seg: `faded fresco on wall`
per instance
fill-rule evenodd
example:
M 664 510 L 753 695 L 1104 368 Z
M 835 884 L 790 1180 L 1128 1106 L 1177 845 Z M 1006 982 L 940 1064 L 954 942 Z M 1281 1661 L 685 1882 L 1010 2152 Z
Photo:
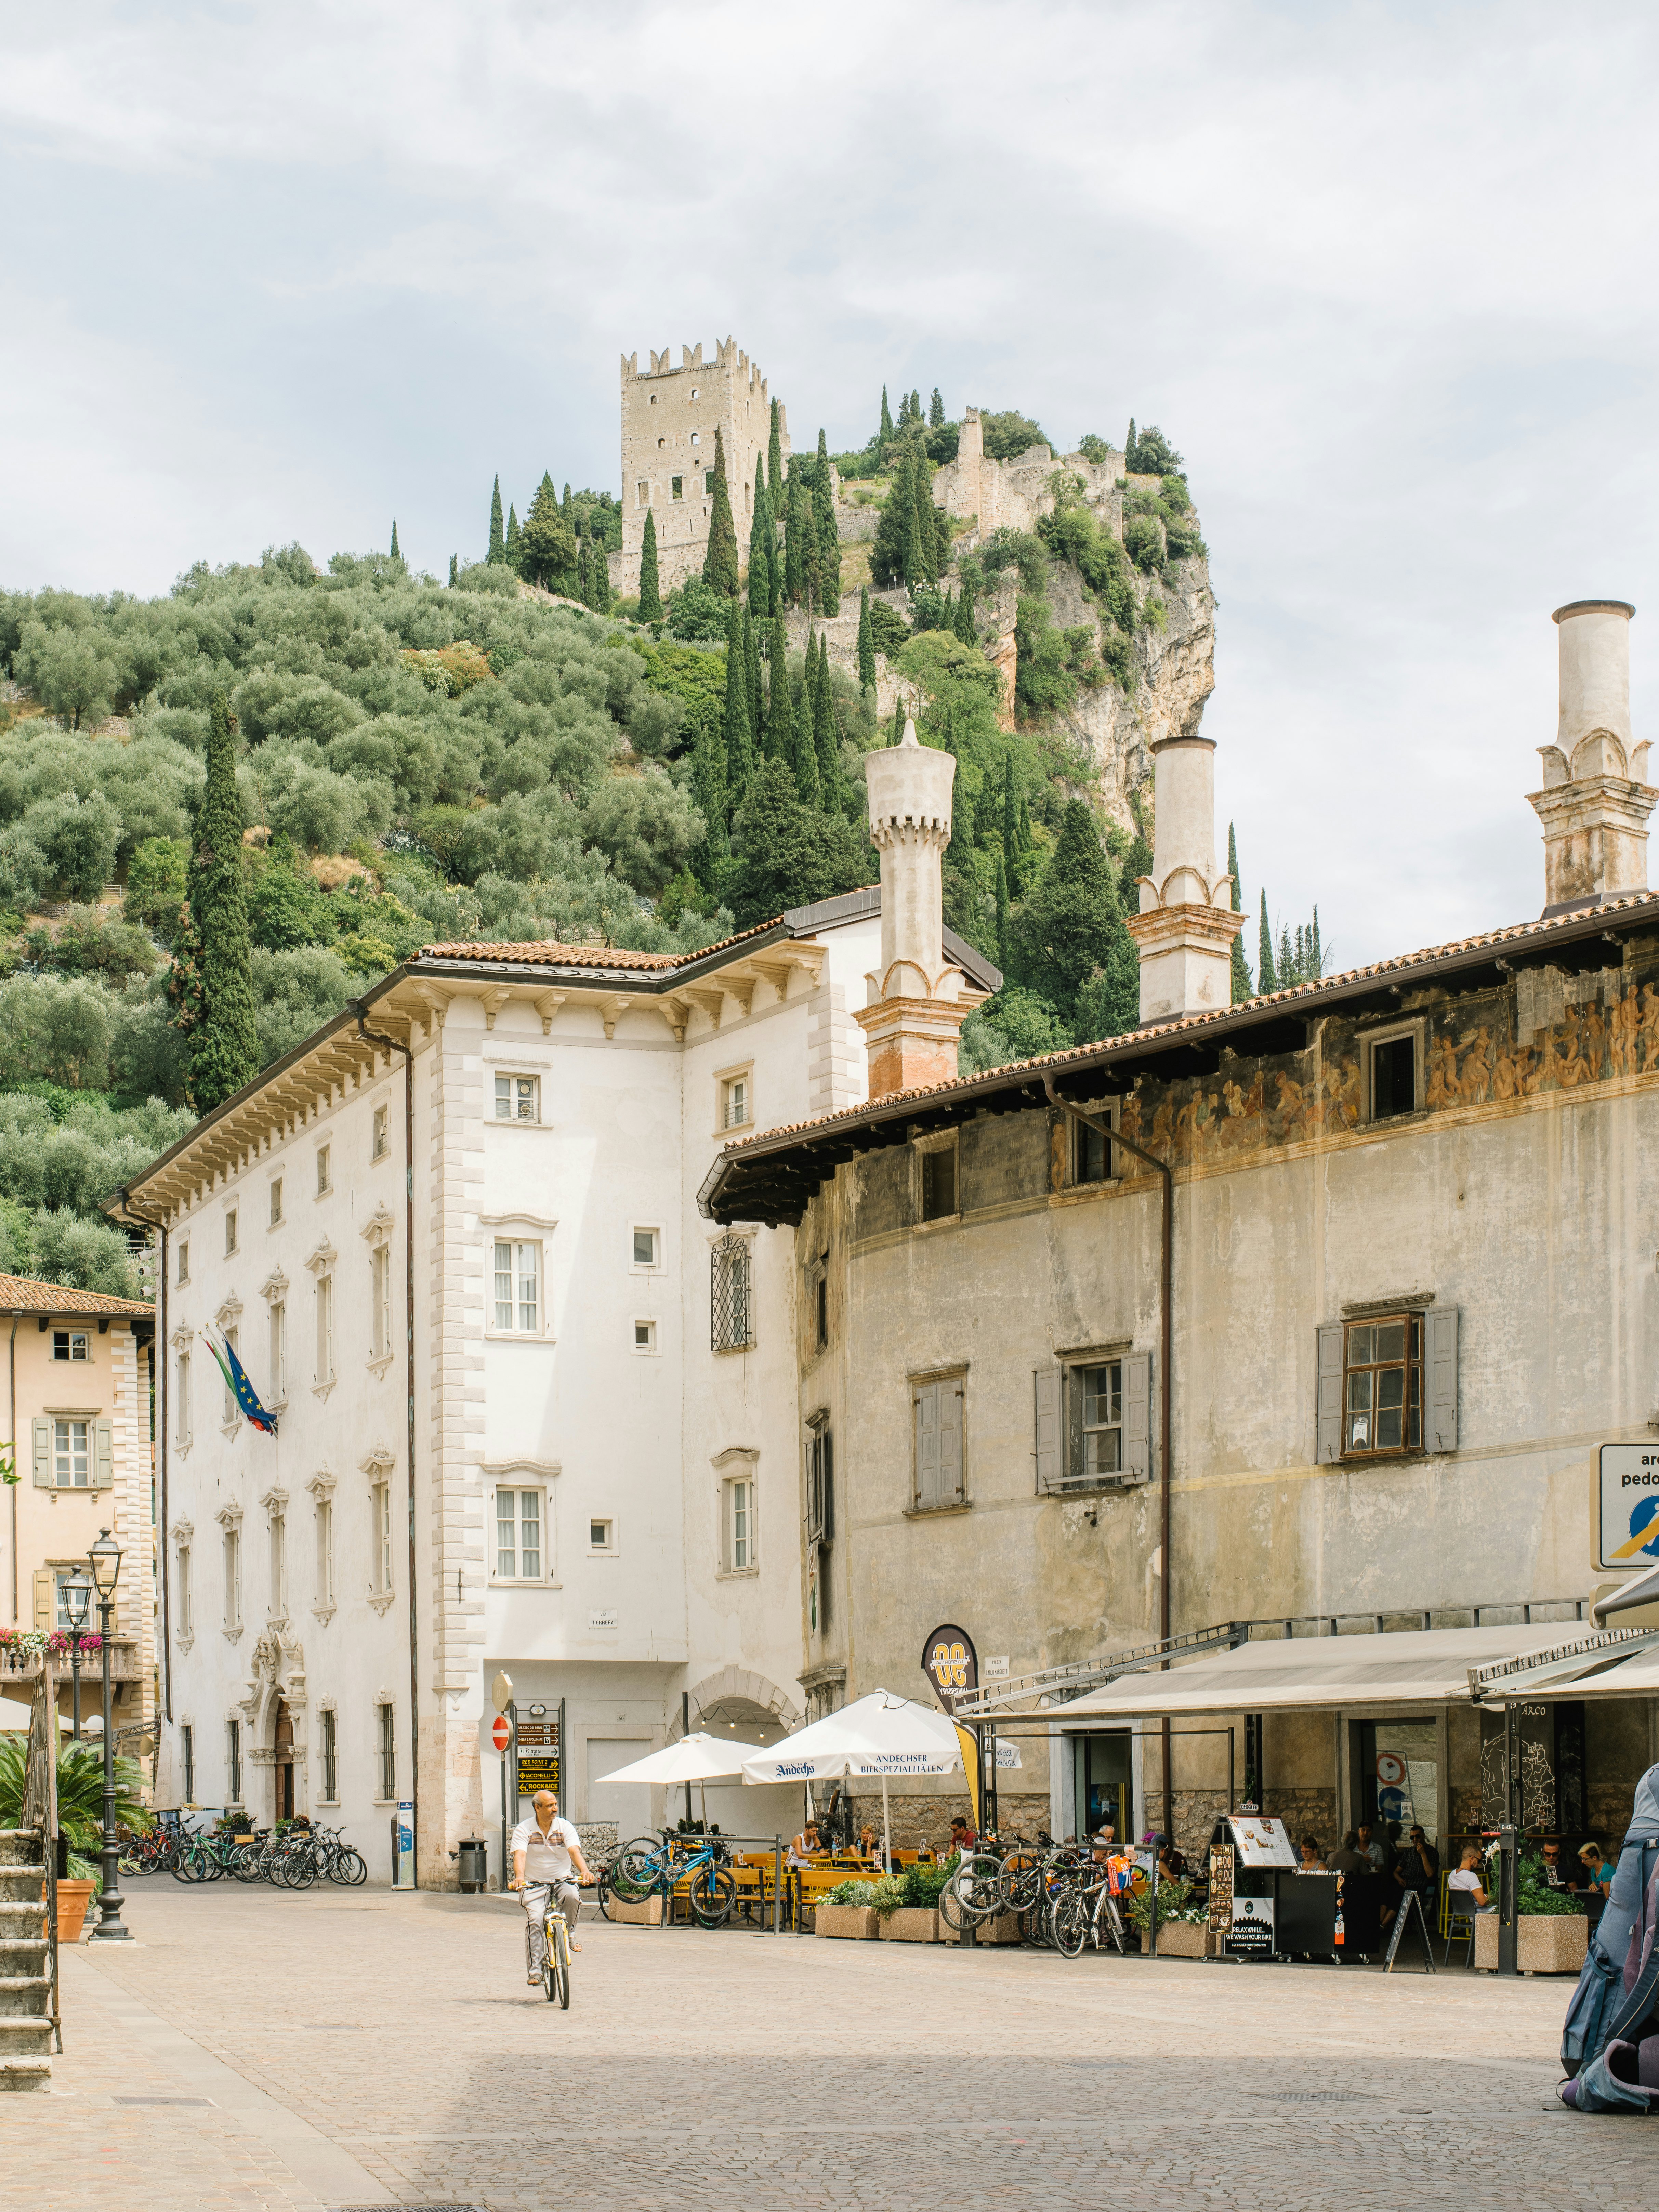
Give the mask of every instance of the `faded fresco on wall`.
M 1543 1093 L 1578 1089 L 1618 1078 L 1659 1073 L 1659 966 L 1646 976 L 1618 968 L 1575 976 L 1553 969 L 1523 973 L 1510 987 L 1425 1008 L 1402 1007 L 1398 1022 L 1421 1019 L 1427 1024 L 1424 1105 L 1427 1114 L 1519 1101 Z M 1360 1056 L 1365 1037 L 1382 1025 L 1332 1019 L 1326 1021 L 1320 1046 L 1284 1054 L 1224 1060 L 1216 1074 L 1163 1084 L 1144 1080 L 1122 1101 L 1122 1133 L 1176 1164 L 1202 1170 L 1266 1151 L 1340 1135 L 1360 1127 L 1363 1108 Z

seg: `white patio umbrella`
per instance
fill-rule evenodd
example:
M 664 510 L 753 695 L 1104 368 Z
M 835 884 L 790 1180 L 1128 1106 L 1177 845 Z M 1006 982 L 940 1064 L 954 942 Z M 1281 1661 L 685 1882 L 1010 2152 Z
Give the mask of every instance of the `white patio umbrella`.
M 755 1784 L 848 1777 L 880 1778 L 882 1784 L 884 1858 L 890 1872 L 891 1859 L 887 1784 L 889 1775 L 945 1773 L 959 1768 L 962 1760 L 955 1728 L 939 1709 L 878 1689 L 840 1711 L 793 1734 L 775 1746 L 746 1758 L 742 1765 L 745 1781 Z
M 746 1759 L 764 1753 L 760 1747 L 697 1731 L 599 1778 L 605 1782 L 641 1783 L 660 1785 L 700 1784 L 741 1777 Z M 707 1826 L 706 1796 L 702 1798 L 705 1830 Z

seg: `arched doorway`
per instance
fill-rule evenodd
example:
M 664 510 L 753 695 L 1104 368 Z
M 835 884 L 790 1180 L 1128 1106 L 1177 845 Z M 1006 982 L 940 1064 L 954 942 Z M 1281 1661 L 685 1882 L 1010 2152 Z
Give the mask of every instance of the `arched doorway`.
M 295 1729 L 287 1701 L 279 1698 L 276 1706 L 272 1751 L 273 1770 L 273 1822 L 293 1819 L 295 1810 L 294 1759 Z

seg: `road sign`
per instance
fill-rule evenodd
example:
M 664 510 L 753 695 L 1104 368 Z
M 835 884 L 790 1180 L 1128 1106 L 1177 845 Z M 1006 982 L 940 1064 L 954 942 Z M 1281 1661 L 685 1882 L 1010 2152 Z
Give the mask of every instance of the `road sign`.
M 511 1727 L 505 1715 L 497 1714 L 492 1724 L 491 1734 L 493 1745 L 498 1753 L 506 1753 L 511 1739 Z
M 954 1625 L 945 1625 L 933 1630 L 924 1644 L 921 1664 L 939 1702 L 949 1714 L 957 1698 L 972 1693 L 978 1686 L 977 1658 L 973 1641 L 965 1631 Z
M 550 1790 L 556 1796 L 560 1794 L 560 1759 L 556 1755 L 520 1758 L 518 1768 L 519 1795 L 529 1797 L 542 1790 Z
M 513 1701 L 514 1687 L 511 1679 L 504 1671 L 498 1671 L 492 1681 L 492 1701 L 497 1714 L 504 1714 Z
M 1600 1449 L 1600 1565 L 1645 1570 L 1659 1561 L 1659 1445 L 1635 1443 L 1603 1444 Z

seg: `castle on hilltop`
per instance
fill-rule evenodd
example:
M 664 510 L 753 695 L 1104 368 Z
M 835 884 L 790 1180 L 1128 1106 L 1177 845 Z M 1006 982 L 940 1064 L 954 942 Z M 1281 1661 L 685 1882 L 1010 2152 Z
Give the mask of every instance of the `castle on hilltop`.
M 705 363 L 702 346 L 682 347 L 682 364 L 671 367 L 669 349 L 651 351 L 648 372 L 639 371 L 637 353 L 621 356 L 622 552 L 611 562 L 611 586 L 622 595 L 637 594 L 646 516 L 653 513 L 661 592 L 700 572 L 706 555 L 713 506 L 713 476 L 716 428 L 721 432 L 728 488 L 740 545 L 745 546 L 752 521 L 756 460 L 768 447 L 771 402 L 767 380 L 730 337 L 715 343 L 714 363 Z M 787 461 L 790 449 L 786 413 L 779 404 L 781 451 Z

